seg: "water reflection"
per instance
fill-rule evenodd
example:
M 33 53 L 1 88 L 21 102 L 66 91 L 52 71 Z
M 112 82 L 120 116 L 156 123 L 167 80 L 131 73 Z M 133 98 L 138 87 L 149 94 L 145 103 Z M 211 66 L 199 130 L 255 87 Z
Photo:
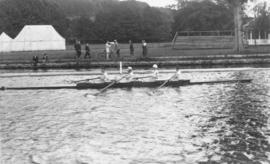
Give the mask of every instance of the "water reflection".
M 222 97 L 219 104 L 221 105 L 225 98 L 226 102 L 224 107 L 220 108 L 219 112 L 226 116 L 224 120 L 226 123 L 221 128 L 218 141 L 214 141 L 221 148 L 215 154 L 221 156 L 221 159 L 218 161 L 212 159 L 213 156 L 211 155 L 206 163 L 213 162 L 243 163 L 269 163 L 269 154 L 270 150 L 269 139 L 269 135 L 266 134 L 266 129 L 270 128 L 268 122 L 269 116 L 265 115 L 264 110 L 267 110 L 263 104 L 270 98 L 266 95 L 264 90 L 253 85 L 235 84 L 233 88 L 226 93 L 226 97 Z M 241 73 L 237 73 L 235 76 L 239 78 L 247 77 Z
M 262 106 L 268 97 L 260 96 L 264 94 L 264 91 L 251 85 L 236 84 L 228 97 L 228 102 L 226 105 L 226 112 L 231 116 L 226 122 L 229 127 L 228 132 L 221 136 L 220 140 L 221 150 L 225 152 L 223 155 L 223 160 L 232 163 L 252 163 L 269 162 L 268 156 L 265 153 L 270 151 L 270 146 L 266 135 L 264 130 L 268 126 L 268 117 L 262 112 L 266 109 Z M 240 72 L 237 76 L 240 78 L 243 76 Z

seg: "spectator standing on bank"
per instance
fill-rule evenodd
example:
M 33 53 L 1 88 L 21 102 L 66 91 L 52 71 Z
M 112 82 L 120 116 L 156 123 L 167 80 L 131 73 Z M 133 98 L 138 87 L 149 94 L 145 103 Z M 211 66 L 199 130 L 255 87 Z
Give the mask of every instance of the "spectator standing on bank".
M 33 56 L 34 67 L 35 66 L 37 66 L 39 58 L 38 60 L 38 56 L 34 55 L 36 56 Z
M 34 55 L 32 58 L 33 65 L 36 66 L 35 57 Z
M 75 50 L 77 54 L 77 58 L 80 58 L 81 54 L 81 45 L 80 41 L 76 41 L 75 45 L 74 46 Z
M 42 62 L 45 63 L 49 62 L 48 61 L 48 57 L 46 53 L 44 53 L 42 58 Z
M 130 55 L 134 55 L 134 48 L 133 43 L 130 39 L 129 42 Z
M 114 51 L 119 59 L 120 56 L 120 48 L 118 43 L 117 40 L 114 40 Z
M 142 51 L 143 57 L 146 57 L 147 55 L 147 44 L 145 40 L 142 40 Z
M 85 55 L 84 57 L 86 60 L 87 56 L 90 60 L 91 57 L 89 44 L 87 43 L 85 46 Z
M 78 46 L 77 42 L 78 43 L 77 39 L 74 44 L 74 48 L 76 52 L 76 55 L 78 55 L 77 52 Z M 75 56 L 75 58 L 76 58 L 76 57 Z
M 114 40 L 114 49 L 116 53 L 118 59 L 119 57 L 120 59 L 120 48 L 118 43 L 117 40 Z
M 110 51 L 111 45 L 109 41 L 107 41 L 105 45 L 106 53 L 106 59 L 109 60 L 109 58 L 111 50 Z

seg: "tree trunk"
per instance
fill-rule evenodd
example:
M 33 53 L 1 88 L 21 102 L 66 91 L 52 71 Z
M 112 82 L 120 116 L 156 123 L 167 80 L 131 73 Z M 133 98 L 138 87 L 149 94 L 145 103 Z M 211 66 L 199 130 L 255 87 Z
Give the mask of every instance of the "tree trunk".
M 244 49 L 243 45 L 242 30 L 242 25 L 241 8 L 241 4 L 239 0 L 237 0 L 235 1 L 234 12 L 234 16 L 235 32 L 235 46 L 234 48 L 236 52 L 240 52 Z

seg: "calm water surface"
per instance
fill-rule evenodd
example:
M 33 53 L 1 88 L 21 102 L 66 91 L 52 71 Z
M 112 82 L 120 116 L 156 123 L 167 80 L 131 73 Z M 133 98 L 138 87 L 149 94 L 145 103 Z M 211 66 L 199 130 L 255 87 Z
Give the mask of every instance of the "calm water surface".
M 250 163 L 266 164 L 270 162 L 270 71 L 266 70 L 255 71 L 213 72 L 195 72 L 183 74 L 183 78 L 197 81 L 227 79 L 250 78 L 254 79 L 253 83 L 243 84 L 227 84 L 188 86 L 176 88 L 163 88 L 153 94 L 153 89 L 146 88 L 142 89 L 135 88 L 131 89 L 111 89 L 99 96 L 83 96 L 87 93 L 97 93 L 99 90 L 51 90 L 7 91 L 0 91 L 1 142 L 2 164 L 30 164 L 33 160 L 42 163 L 60 164 L 99 163 L 125 164 L 186 163 Z M 74 80 L 86 78 L 85 76 L 58 76 L 56 77 L 22 77 L 0 78 L 0 86 L 29 86 L 70 85 L 65 83 L 66 79 Z M 171 75 L 164 75 L 165 79 Z

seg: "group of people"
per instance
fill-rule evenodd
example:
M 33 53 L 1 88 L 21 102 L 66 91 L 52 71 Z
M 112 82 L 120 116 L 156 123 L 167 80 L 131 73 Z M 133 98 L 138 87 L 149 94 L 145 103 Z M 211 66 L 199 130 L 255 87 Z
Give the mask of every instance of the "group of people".
M 112 41 L 114 42 L 107 41 L 105 44 L 106 59 L 109 60 L 114 55 L 118 58 L 120 58 L 120 48 L 119 44 L 117 40 Z M 76 58 L 80 58 L 82 54 L 82 46 L 80 41 L 76 41 L 74 45 L 74 48 L 76 52 Z M 142 40 L 142 56 L 145 57 L 147 56 L 147 52 L 148 52 L 147 48 L 147 44 L 145 40 Z M 90 59 L 91 57 L 90 47 L 88 43 L 86 43 L 85 48 L 85 52 L 84 57 L 85 59 L 88 58 Z M 135 55 L 134 54 L 134 50 L 135 50 L 132 40 L 129 40 L 129 51 L 131 56 Z
M 80 41 L 76 41 L 75 46 L 74 44 L 74 48 L 76 52 L 77 58 L 80 58 L 82 53 L 82 50 Z M 91 58 L 90 49 L 90 47 L 88 43 L 86 43 L 85 48 L 85 53 L 84 58 L 86 59 L 87 58 Z
M 105 45 L 106 55 L 106 59 L 109 60 L 113 54 L 116 54 L 118 59 L 120 56 L 120 48 L 118 43 L 117 40 L 115 40 L 112 42 L 107 41 Z
M 33 65 L 36 66 L 37 66 L 37 65 L 39 62 L 39 57 L 36 55 L 32 57 Z M 46 53 L 44 53 L 42 59 L 42 63 L 44 64 L 48 62 L 48 57 Z
M 118 40 L 114 40 L 114 42 L 111 42 L 107 41 L 105 45 L 106 54 L 106 58 L 107 60 L 111 58 L 112 54 L 116 54 L 119 59 L 120 55 L 120 47 L 118 42 L 116 41 Z M 147 44 L 145 40 L 142 40 L 142 56 L 145 57 L 147 56 L 147 52 L 148 52 L 147 48 Z M 135 51 L 134 46 L 132 40 L 129 40 L 129 51 L 131 56 L 135 55 L 134 54 L 134 49 Z
M 127 66 L 127 74 L 126 74 L 123 76 L 122 77 L 124 77 L 126 81 L 132 81 L 140 79 L 145 78 L 145 77 L 135 77 L 134 75 L 133 68 L 129 66 L 128 68 Z M 159 78 L 159 69 L 157 64 L 154 64 L 152 67 L 152 74 L 150 76 L 146 76 L 147 79 L 148 78 L 152 80 L 158 80 Z M 98 78 L 103 82 L 109 82 L 113 80 L 109 77 L 108 73 L 105 68 L 102 68 L 102 73 L 100 77 Z M 180 80 L 181 76 L 181 71 L 177 66 L 175 74 L 169 79 L 171 80 Z M 123 78 L 120 78 L 120 79 L 121 80 Z

